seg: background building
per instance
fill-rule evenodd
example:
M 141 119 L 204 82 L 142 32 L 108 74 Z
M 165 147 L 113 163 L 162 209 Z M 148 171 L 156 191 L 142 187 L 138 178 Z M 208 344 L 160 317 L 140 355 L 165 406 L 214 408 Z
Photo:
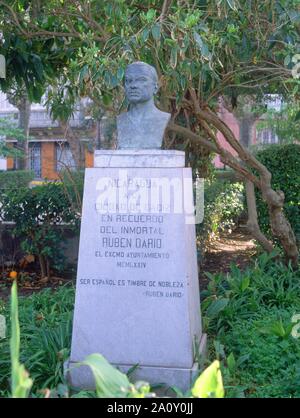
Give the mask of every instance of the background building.
M 46 108 L 43 104 L 32 104 L 30 118 L 30 136 L 29 143 L 28 168 L 35 172 L 35 179 L 45 179 L 54 180 L 59 178 L 59 172 L 63 167 L 67 166 L 72 169 L 75 165 L 70 148 L 69 144 L 65 138 L 64 133 L 56 121 L 52 120 Z M 96 147 L 108 147 L 103 138 L 109 138 L 110 132 L 114 129 L 111 118 L 103 118 L 101 124 L 91 123 L 91 118 L 85 118 L 84 109 L 80 106 L 70 121 L 70 125 L 80 139 L 84 162 L 86 167 L 93 167 L 93 149 Z M 267 128 L 257 132 L 256 126 L 258 119 L 249 121 L 244 118 L 238 118 L 221 105 L 220 108 L 220 115 L 222 119 L 231 129 L 235 135 L 246 146 L 254 145 L 258 143 L 265 144 L 272 144 L 278 142 L 278 138 L 272 130 Z M 7 99 L 5 94 L 0 92 L 0 118 L 11 118 L 17 125 L 19 117 L 18 109 L 11 105 Z M 6 159 L 0 157 L 0 170 L 11 170 L 16 168 L 14 159 L 10 158 Z M 230 147 L 221 133 L 218 133 L 218 139 L 223 148 L 230 150 L 235 155 L 235 151 Z M 218 154 L 214 159 L 214 163 L 217 168 L 224 168 L 224 164 L 220 160 Z M 270 106 L 277 108 L 282 104 L 277 99 L 272 102 Z M 14 138 L 6 138 L 6 142 L 10 143 L 14 147 L 17 142 Z M 109 141 L 114 142 L 110 137 Z

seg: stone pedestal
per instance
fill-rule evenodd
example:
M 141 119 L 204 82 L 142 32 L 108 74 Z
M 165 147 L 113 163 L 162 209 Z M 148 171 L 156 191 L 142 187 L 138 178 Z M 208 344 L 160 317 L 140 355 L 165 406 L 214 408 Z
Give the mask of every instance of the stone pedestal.
M 72 368 L 73 364 L 82 360 L 89 354 L 99 352 L 111 363 L 125 372 L 134 366 L 138 365 L 131 379 L 144 380 L 153 384 L 164 383 L 169 386 L 176 386 L 186 391 L 197 374 L 198 364 L 205 349 L 205 338 L 202 334 L 196 251 L 191 170 L 184 167 L 185 153 L 177 151 L 121 151 L 95 151 L 95 168 L 86 169 L 76 291 L 76 297 L 70 363 L 69 379 L 72 386 L 89 389 L 94 386 L 92 375 L 86 367 Z

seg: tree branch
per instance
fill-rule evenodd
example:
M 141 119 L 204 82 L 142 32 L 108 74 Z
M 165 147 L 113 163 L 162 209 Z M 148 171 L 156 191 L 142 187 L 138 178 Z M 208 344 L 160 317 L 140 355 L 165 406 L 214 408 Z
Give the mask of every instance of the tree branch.
M 273 244 L 271 243 L 261 231 L 259 227 L 258 220 L 255 194 L 254 187 L 253 183 L 246 179 L 245 184 L 248 213 L 248 220 L 245 226 L 250 233 L 261 245 L 266 252 L 271 252 L 274 248 Z
M 172 3 L 172 0 L 164 0 L 160 17 L 159 16 L 159 21 L 162 22 L 164 21 L 168 14 L 170 7 Z

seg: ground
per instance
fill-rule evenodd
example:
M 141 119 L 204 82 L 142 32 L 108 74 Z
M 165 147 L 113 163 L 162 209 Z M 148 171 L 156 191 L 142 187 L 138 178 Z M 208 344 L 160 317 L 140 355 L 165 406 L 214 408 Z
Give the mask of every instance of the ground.
M 233 264 L 243 269 L 249 264 L 251 259 L 257 250 L 254 242 L 248 234 L 243 229 L 238 229 L 230 234 L 228 233 L 221 233 L 219 238 L 210 244 L 203 264 L 199 269 L 200 289 L 205 289 L 208 281 L 205 272 L 216 273 L 227 273 L 230 269 L 230 265 Z
M 205 257 L 204 264 L 199 269 L 200 288 L 205 290 L 208 279 L 204 272 L 209 272 L 213 274 L 222 272 L 227 273 L 230 269 L 230 264 L 234 264 L 242 269 L 248 265 L 255 252 L 255 245 L 250 236 L 240 229 L 235 231 L 231 234 L 227 233 L 222 233 L 218 239 L 211 243 Z M 35 273 L 31 273 L 22 277 L 19 276 L 18 284 L 19 290 L 19 295 L 28 295 L 37 292 L 46 287 L 56 288 L 71 280 L 60 277 L 54 277 L 42 279 L 38 278 Z M 9 273 L 5 271 L 0 274 L 0 298 L 7 298 L 10 293 L 10 285 L 11 281 L 8 277 Z

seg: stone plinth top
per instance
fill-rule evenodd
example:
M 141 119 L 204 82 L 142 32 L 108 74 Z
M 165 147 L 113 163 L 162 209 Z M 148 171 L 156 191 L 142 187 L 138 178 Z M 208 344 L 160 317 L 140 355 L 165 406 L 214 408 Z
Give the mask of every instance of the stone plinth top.
M 144 149 L 142 150 L 96 150 L 94 154 L 94 167 L 97 168 L 114 167 L 118 168 L 125 167 L 129 168 L 132 167 L 157 168 L 170 168 L 185 167 L 185 152 L 174 150 L 150 150 Z

